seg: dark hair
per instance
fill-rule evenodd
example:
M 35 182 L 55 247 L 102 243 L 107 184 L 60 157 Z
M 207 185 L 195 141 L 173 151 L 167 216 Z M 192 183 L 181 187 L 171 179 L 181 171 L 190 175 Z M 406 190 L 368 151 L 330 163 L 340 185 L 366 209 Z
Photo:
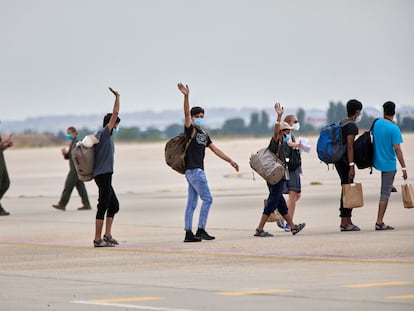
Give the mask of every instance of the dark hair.
M 72 132 L 77 134 L 77 131 L 75 127 L 71 126 L 72 127 L 68 127 L 67 130 L 68 131 Z
M 347 102 L 347 111 L 348 117 L 355 115 L 357 112 L 362 110 L 362 103 L 359 101 L 355 99 L 352 99 Z
M 109 114 L 106 114 L 103 120 L 103 127 L 105 127 L 109 122 L 112 116 L 112 113 L 107 113 Z M 118 116 L 116 122 L 116 123 L 120 123 L 121 120 Z
M 388 101 L 383 104 L 383 109 L 384 115 L 389 116 L 394 116 L 395 114 L 395 103 L 391 101 Z
M 196 114 L 203 113 L 204 115 L 204 109 L 200 107 L 196 106 L 197 107 L 192 107 L 190 111 L 191 116 L 198 115 Z

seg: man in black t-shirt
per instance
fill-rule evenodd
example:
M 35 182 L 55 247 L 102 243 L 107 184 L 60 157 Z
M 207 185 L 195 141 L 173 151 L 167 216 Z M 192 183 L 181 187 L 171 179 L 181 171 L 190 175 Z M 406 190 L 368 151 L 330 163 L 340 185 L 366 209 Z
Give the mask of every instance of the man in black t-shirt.
M 347 113 L 348 117 L 339 123 L 343 126 L 341 130 L 342 136 L 342 142 L 347 145 L 346 152 L 342 160 L 334 164 L 341 181 L 341 185 L 353 182 L 355 175 L 354 152 L 353 146 L 355 137 L 358 133 L 358 128 L 355 122 L 358 122 L 360 118 L 362 109 L 362 103 L 354 99 L 347 101 Z M 341 191 L 340 206 L 340 216 L 341 220 L 340 227 L 340 231 L 360 231 L 360 228 L 352 223 L 352 209 L 343 207 L 342 193 Z
M 186 232 L 184 242 L 199 242 L 202 240 L 212 240 L 216 238 L 207 233 L 205 229 L 210 208 L 212 204 L 212 198 L 204 170 L 204 165 L 205 147 L 210 148 L 217 156 L 226 161 L 239 172 L 239 165 L 213 144 L 208 134 L 202 129 L 204 114 L 204 109 L 200 107 L 193 107 L 190 112 L 189 103 L 189 87 L 179 83 L 178 88 L 184 96 L 184 110 L 185 122 L 184 131 L 187 140 L 191 140 L 190 144 L 185 157 L 185 174 L 188 184 L 188 195 L 185 213 L 185 226 L 184 228 Z M 201 198 L 202 202 L 198 224 L 198 230 L 194 236 L 192 229 L 193 214 L 197 205 L 198 196 Z

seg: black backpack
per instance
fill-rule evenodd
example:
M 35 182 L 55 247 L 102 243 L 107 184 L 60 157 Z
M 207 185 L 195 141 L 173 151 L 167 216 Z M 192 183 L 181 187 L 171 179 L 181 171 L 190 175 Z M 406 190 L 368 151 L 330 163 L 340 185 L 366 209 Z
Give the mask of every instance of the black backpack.
M 354 162 L 358 169 L 372 168 L 373 164 L 373 156 L 374 152 L 373 149 L 372 130 L 376 121 L 378 120 L 378 118 L 373 121 L 370 130 L 365 132 L 357 138 L 354 142 Z

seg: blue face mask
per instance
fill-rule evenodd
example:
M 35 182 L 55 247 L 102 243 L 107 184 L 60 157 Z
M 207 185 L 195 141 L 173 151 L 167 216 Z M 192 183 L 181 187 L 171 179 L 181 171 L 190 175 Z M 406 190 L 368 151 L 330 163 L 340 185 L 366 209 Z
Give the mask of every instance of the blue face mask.
M 288 142 L 291 138 L 291 135 L 289 134 L 285 134 L 284 137 L 284 142 Z
M 112 134 L 115 135 L 119 132 L 119 125 L 115 128 L 113 128 Z
M 71 134 L 66 134 L 66 138 L 69 140 L 72 140 L 73 139 L 73 135 Z
M 194 118 L 194 125 L 197 126 L 202 126 L 204 122 L 203 118 Z

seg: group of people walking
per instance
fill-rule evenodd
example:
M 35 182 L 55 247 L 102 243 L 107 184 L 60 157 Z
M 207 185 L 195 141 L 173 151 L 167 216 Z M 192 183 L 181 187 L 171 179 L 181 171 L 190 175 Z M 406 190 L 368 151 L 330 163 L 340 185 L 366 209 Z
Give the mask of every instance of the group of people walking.
M 204 169 L 205 150 L 207 146 L 216 156 L 229 163 L 238 173 L 240 167 L 235 161 L 216 146 L 207 132 L 203 129 L 204 109 L 198 106 L 190 108 L 189 98 L 190 88 L 180 82 L 177 87 L 184 97 L 184 133 L 187 141 L 190 141 L 185 157 L 185 176 L 188 186 L 187 201 L 184 214 L 184 242 L 199 242 L 216 239 L 206 231 L 207 221 L 213 200 Z M 278 102 L 274 106 L 276 117 L 273 133 L 268 146 L 269 150 L 274 153 L 285 166 L 288 173 L 281 181 L 274 185 L 267 183 L 269 194 L 253 236 L 260 237 L 269 237 L 274 236 L 263 229 L 270 215 L 276 211 L 283 217 L 284 221 L 277 223 L 281 228 L 295 235 L 305 228 L 305 223 L 294 223 L 296 203 L 301 197 L 301 177 L 300 152 L 303 146 L 301 142 L 296 140 L 294 132 L 299 130 L 300 125 L 295 115 L 288 115 L 282 120 L 284 109 Z M 114 216 L 119 212 L 119 203 L 112 185 L 112 177 L 114 170 L 114 146 L 112 134 L 119 129 L 120 94 L 111 88 L 109 89 L 115 97 L 112 113 L 105 114 L 101 128 L 95 135 L 99 141 L 95 146 L 95 161 L 93 177 L 98 188 L 98 201 L 95 222 L 95 234 L 93 242 L 94 247 L 112 247 L 120 243 L 112 237 L 112 227 Z M 374 139 L 374 167 L 381 172 L 381 187 L 377 219 L 375 225 L 375 230 L 391 230 L 395 228 L 383 222 L 397 169 L 396 158 L 400 163 L 404 180 L 408 178 L 402 150 L 400 145 L 403 141 L 399 127 L 393 121 L 395 114 L 395 104 L 387 101 L 383 106 L 384 118 L 377 120 L 372 131 Z M 344 158 L 334 164 L 342 185 L 350 183 L 355 179 L 355 169 L 353 144 L 358 132 L 357 122 L 362 112 L 362 103 L 354 99 L 347 102 L 347 116 L 342 121 L 342 140 L 346 147 Z M 90 204 L 84 183 L 78 179 L 75 167 L 71 157 L 71 150 L 77 141 L 77 130 L 70 126 L 67 130 L 67 137 L 71 142 L 68 149 L 62 149 L 62 156 L 69 161 L 70 168 L 60 200 L 53 208 L 64 211 L 75 186 L 83 203 L 79 210 L 91 210 Z M 9 187 L 10 183 L 2 151 L 14 145 L 10 136 L 2 141 L 0 136 L 0 201 Z M 358 231 L 361 229 L 352 222 L 352 209 L 344 208 L 341 193 L 340 202 L 340 231 Z M 197 231 L 193 233 L 193 217 L 199 197 L 202 201 L 197 226 Z M 299 159 L 299 164 L 291 168 L 286 161 L 286 154 L 292 155 L 293 151 Z M 0 216 L 6 216 L 10 214 L 0 205 Z M 287 202 L 285 199 L 283 194 L 287 194 Z

